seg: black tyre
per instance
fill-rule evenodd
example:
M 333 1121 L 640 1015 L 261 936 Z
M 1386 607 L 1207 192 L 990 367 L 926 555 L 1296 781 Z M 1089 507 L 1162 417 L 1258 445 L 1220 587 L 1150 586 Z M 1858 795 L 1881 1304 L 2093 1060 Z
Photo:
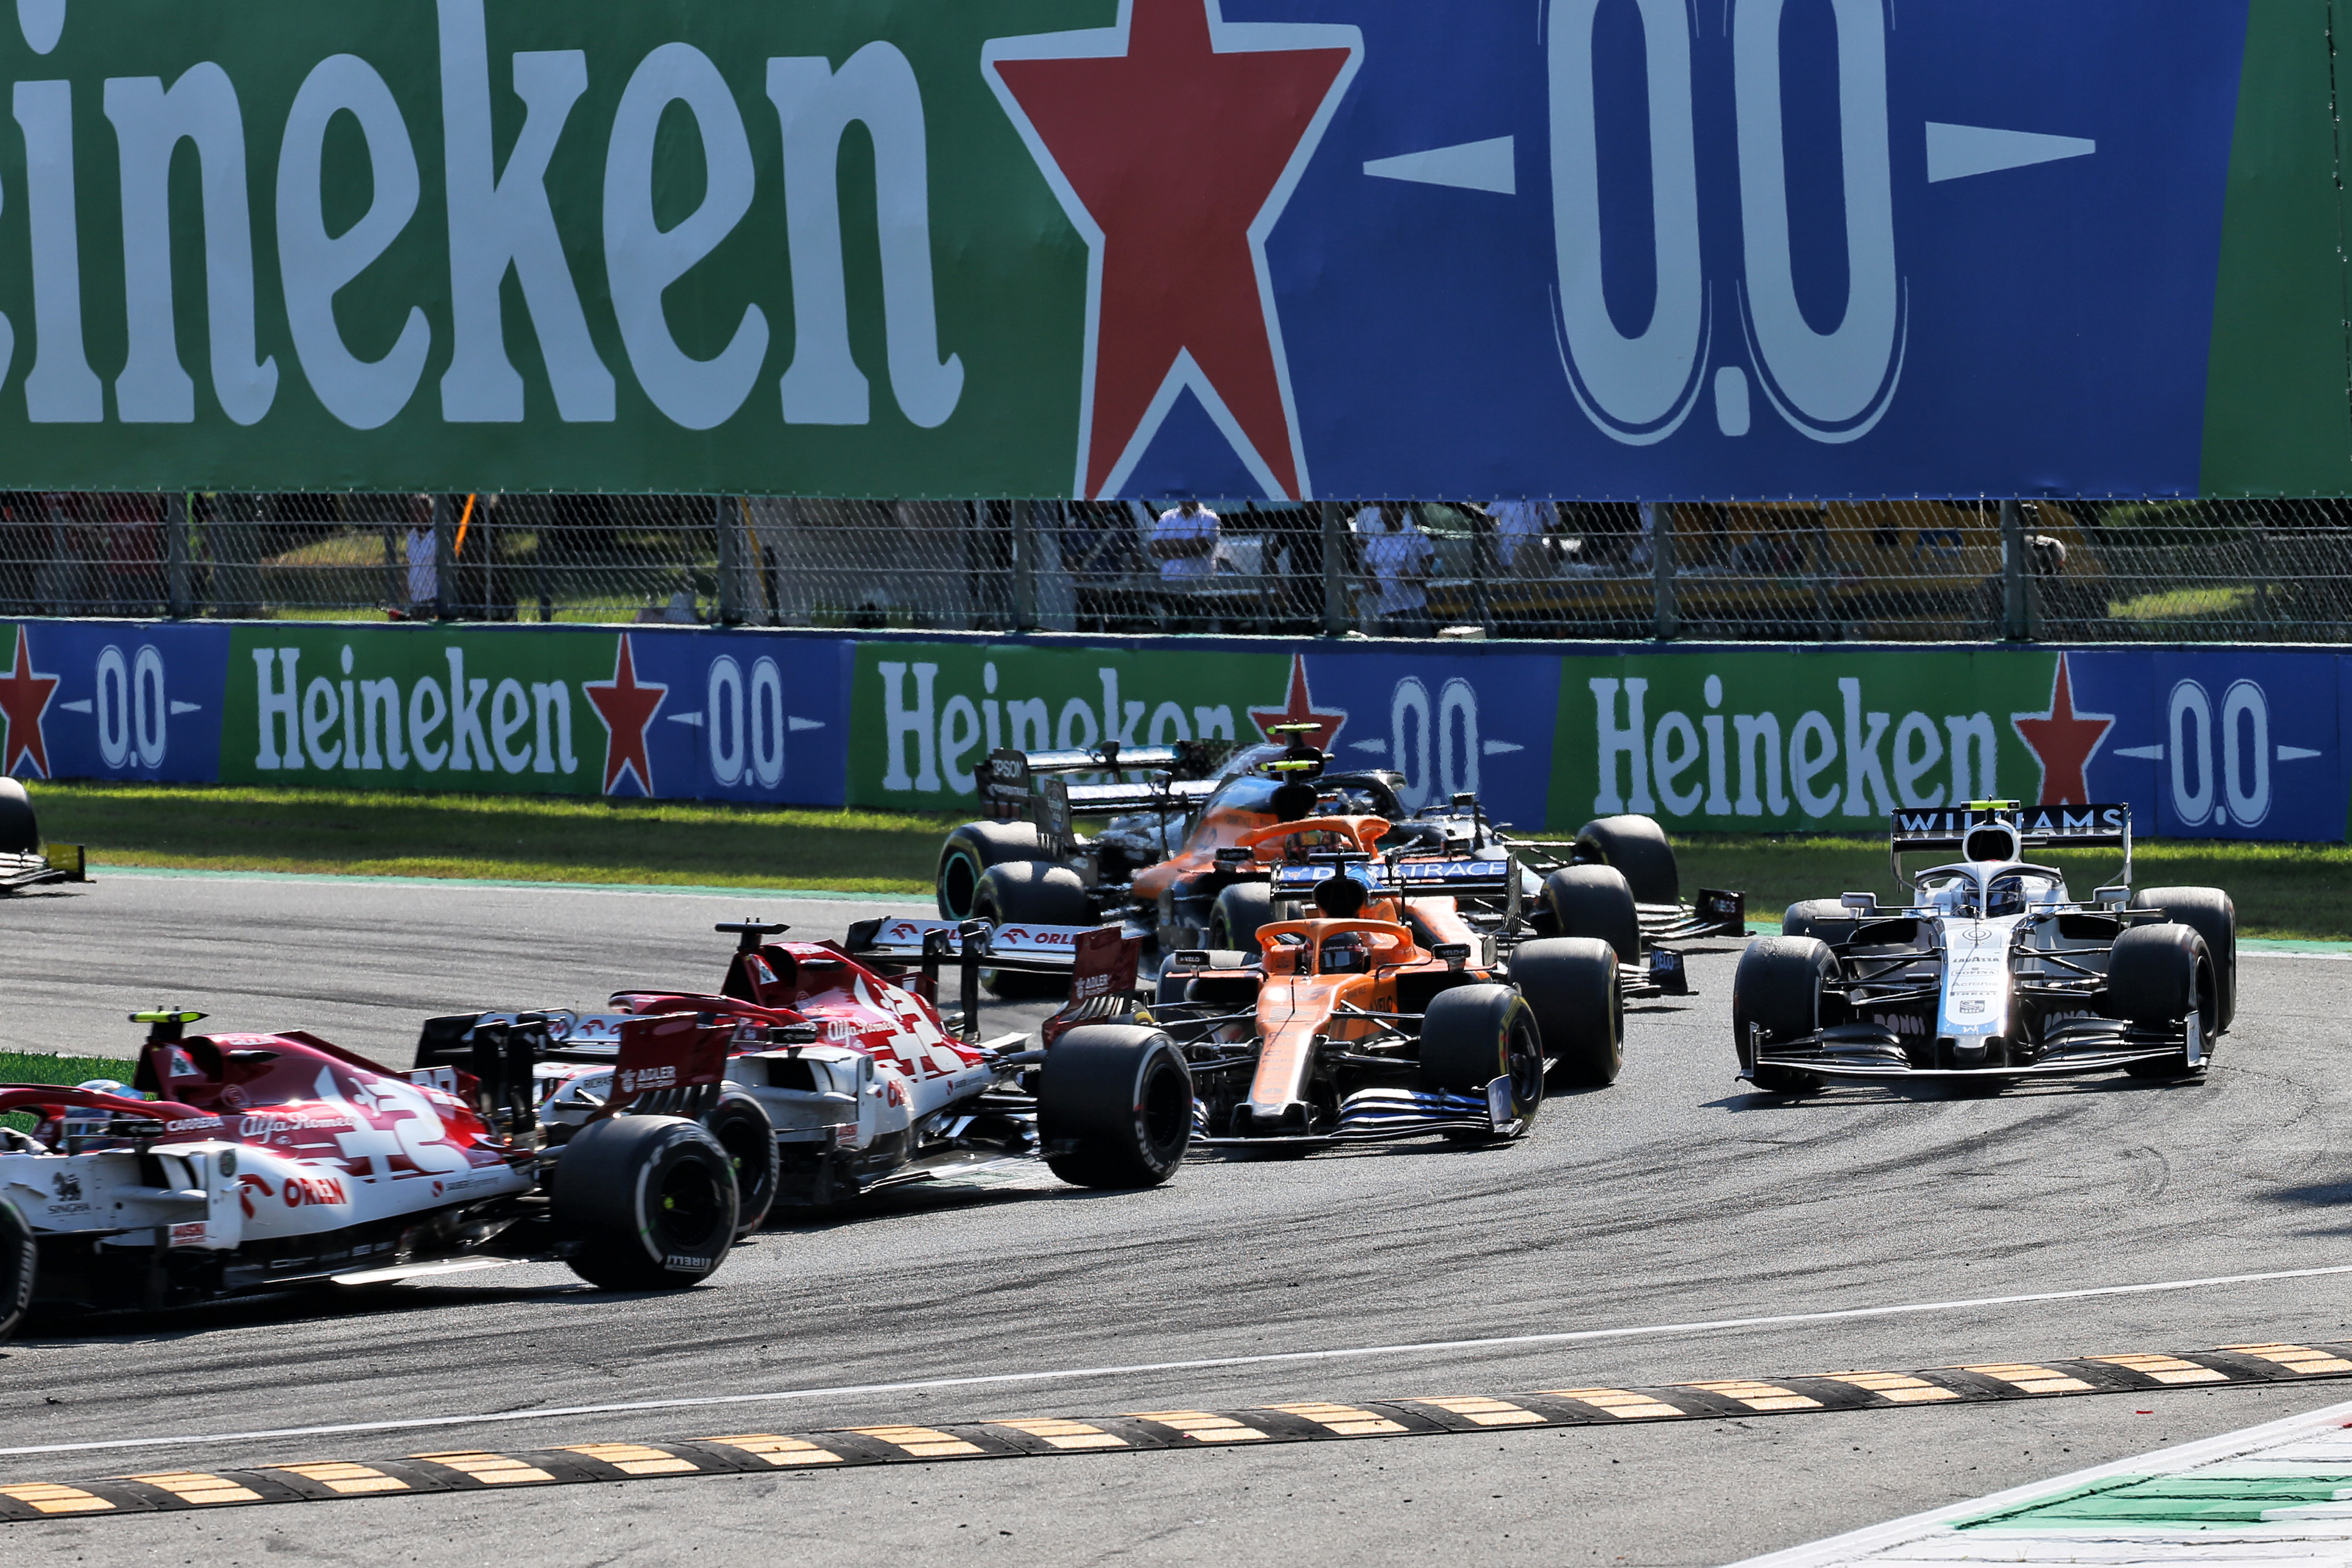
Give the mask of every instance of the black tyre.
M 2169 887 L 2139 890 L 2130 900 L 2130 908 L 2160 910 L 2168 921 L 2190 926 L 2204 939 L 2213 963 L 2218 997 L 2218 1013 L 2212 1032 L 2224 1033 L 2233 1026 L 2236 984 L 2235 916 L 2232 900 L 2219 888 Z
M 24 785 L 15 778 L 0 775 L 0 853 L 37 854 L 41 841 L 33 807 Z
M 1231 883 L 1218 893 L 1212 914 L 1208 938 L 1211 948 L 1236 950 L 1255 954 L 1258 947 L 1256 934 L 1260 927 L 1274 921 L 1270 882 L 1253 881 Z
M 725 1148 L 697 1121 L 668 1116 L 620 1117 L 588 1124 L 564 1144 L 551 1181 L 551 1217 L 559 1242 L 573 1272 L 602 1289 L 620 1290 L 681 1289 L 695 1285 L 718 1268 L 735 1239 L 738 1206 L 732 1163 Z
M 2200 1071 L 2217 1029 L 2219 986 L 2210 953 L 2202 935 L 2188 924 L 2166 923 L 2126 930 L 2118 936 L 2110 952 L 2104 1015 L 2147 1026 L 2184 1026 L 2197 1049 L 2198 1062 L 2192 1066 L 2188 1047 L 2168 1057 L 2134 1064 L 2126 1070 L 2138 1078 L 2176 1078 Z
M 1648 816 L 1622 815 L 1590 821 L 1577 832 L 1574 853 L 1578 863 L 1606 865 L 1622 872 L 1639 903 L 1674 904 L 1679 900 L 1678 869 L 1673 850 L 1661 826 Z
M 1851 941 L 1858 924 L 1857 915 L 1836 900 L 1809 900 L 1790 904 L 1784 912 L 1782 932 L 1784 936 L 1815 938 L 1829 944 Z
M 1552 916 L 1552 934 L 1557 937 L 1598 939 L 1609 944 L 1624 964 L 1640 963 L 1641 935 L 1633 889 L 1623 873 L 1612 866 L 1577 865 L 1554 870 L 1545 879 L 1541 896 L 1544 908 Z
M 1733 1000 L 1735 1043 L 1741 1068 L 1749 1069 L 1757 1089 L 1772 1093 L 1807 1093 L 1822 1088 L 1822 1080 L 1815 1075 L 1786 1068 L 1754 1068 L 1750 1053 L 1751 1026 L 1760 1029 L 1766 1046 L 1808 1037 L 1821 1028 L 1824 990 L 1839 974 L 1838 960 L 1826 944 L 1811 937 L 1758 938 L 1744 952 L 1735 975 Z
M 943 843 L 936 878 L 937 902 L 941 918 L 960 921 L 972 916 L 974 897 L 982 875 L 995 865 L 1044 859 L 1034 825 L 1022 822 L 973 821 L 955 828 Z
M 1150 1187 L 1166 1181 L 1182 1161 L 1192 1133 L 1193 1083 L 1180 1049 L 1164 1031 L 1135 1026 L 1081 1025 L 1061 1035 L 1040 1069 L 1036 1100 L 1039 1134 L 1050 1167 L 1059 1178 L 1080 1186 L 1109 1189 Z
M 0 1195 L 0 1343 L 4 1343 L 16 1333 L 30 1308 L 37 1277 L 38 1249 L 34 1231 L 12 1201 Z
M 1091 927 L 1097 923 L 1094 908 L 1076 870 L 1044 861 L 1013 861 L 989 867 L 979 878 L 972 900 L 971 915 L 999 926 L 1006 924 Z M 991 989 L 1004 996 L 1043 998 L 1066 994 L 1069 981 L 1054 975 L 989 970 L 982 976 Z
M 1505 984 L 1477 984 L 1447 989 L 1433 998 L 1423 1020 L 1420 1043 L 1420 1081 L 1424 1090 L 1483 1096 L 1489 1082 L 1498 1077 L 1509 1079 L 1514 1113 L 1524 1133 L 1539 1110 L 1544 1092 L 1543 1042 L 1535 1012 L 1524 996 Z
M 1555 938 L 1522 943 L 1510 957 L 1509 974 L 1513 985 L 1528 1002 L 1535 1016 L 1544 1053 L 1553 1063 L 1547 1083 L 1553 1089 L 1602 1087 L 1614 1082 L 1622 1066 L 1623 1009 L 1621 973 L 1615 951 L 1603 942 L 1589 938 Z
M 729 1090 L 701 1121 L 726 1152 L 733 1170 L 738 1200 L 737 1239 L 757 1231 L 764 1223 L 775 1201 L 781 1176 L 781 1155 L 771 1118 L 754 1097 L 740 1090 Z

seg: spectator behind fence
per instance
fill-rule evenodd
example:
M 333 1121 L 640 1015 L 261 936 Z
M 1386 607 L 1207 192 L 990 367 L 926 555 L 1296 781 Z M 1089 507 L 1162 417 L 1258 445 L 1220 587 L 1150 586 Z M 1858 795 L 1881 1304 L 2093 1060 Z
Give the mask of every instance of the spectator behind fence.
M 1548 575 L 1551 562 L 1546 540 L 1558 522 L 1557 508 L 1550 502 L 1522 500 L 1500 500 L 1491 502 L 1486 510 L 1496 524 L 1497 553 L 1504 569 L 1521 576 Z
M 410 619 L 433 619 L 438 604 L 437 542 L 429 510 L 421 503 L 413 516 L 412 528 L 406 542 L 407 577 Z
M 1160 561 L 1162 584 L 1191 586 L 1213 574 L 1213 560 L 1219 536 L 1219 514 L 1189 499 L 1176 508 L 1161 514 L 1150 533 L 1150 552 Z
M 1435 634 L 1423 586 L 1436 551 L 1402 503 L 1388 502 L 1360 514 L 1360 527 L 1367 532 L 1362 557 L 1379 589 L 1374 606 L 1375 635 L 1389 637 L 1428 637 Z

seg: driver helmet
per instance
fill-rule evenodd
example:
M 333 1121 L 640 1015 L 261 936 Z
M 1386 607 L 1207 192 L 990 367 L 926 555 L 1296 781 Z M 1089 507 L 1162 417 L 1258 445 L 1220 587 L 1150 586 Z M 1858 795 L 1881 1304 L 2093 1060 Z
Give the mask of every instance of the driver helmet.
M 111 1130 L 115 1112 L 106 1109 L 83 1106 L 69 1106 L 63 1109 L 58 1130 L 60 1139 L 103 1137 Z M 142 1098 L 131 1086 L 115 1079 L 99 1079 L 84 1081 L 76 1086 L 79 1090 L 106 1094 L 126 1099 Z
M 1365 973 L 1370 968 L 1370 949 L 1362 935 L 1353 931 L 1343 931 L 1329 936 L 1322 943 L 1318 959 L 1318 972 L 1326 974 Z
M 2024 878 L 2013 875 L 1997 878 L 1989 885 L 1987 915 L 1996 917 L 2021 915 L 2027 911 L 2028 892 Z

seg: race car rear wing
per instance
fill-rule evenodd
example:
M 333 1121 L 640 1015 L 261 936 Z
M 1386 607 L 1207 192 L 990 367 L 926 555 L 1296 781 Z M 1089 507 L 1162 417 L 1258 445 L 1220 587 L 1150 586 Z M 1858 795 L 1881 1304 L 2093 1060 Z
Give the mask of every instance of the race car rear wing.
M 1901 856 L 1908 852 L 1966 852 L 1970 830 L 1985 826 L 2008 826 L 2016 832 L 2020 849 L 2119 847 L 2125 859 L 2117 884 L 2129 886 L 2132 858 L 2130 806 L 2124 803 L 2025 805 L 2016 801 L 1976 801 L 1950 808 L 1897 811 L 1891 816 L 1890 857 L 1898 887 L 1905 882 Z
M 1172 784 L 1189 800 L 1209 791 L 1181 791 L 1186 784 L 1208 785 L 1219 758 L 1208 741 L 1182 741 L 1168 746 L 1124 747 L 1113 741 L 1090 749 L 1025 752 L 1008 747 L 992 751 L 980 771 L 980 800 L 992 816 L 1005 820 L 1026 816 L 1044 779 L 1063 774 L 1087 773 L 1111 773 L 1114 782 L 1069 787 L 1072 808 L 1081 815 L 1116 815 L 1149 807 L 1169 797 Z M 1121 774 L 1142 775 L 1131 783 L 1118 778 Z

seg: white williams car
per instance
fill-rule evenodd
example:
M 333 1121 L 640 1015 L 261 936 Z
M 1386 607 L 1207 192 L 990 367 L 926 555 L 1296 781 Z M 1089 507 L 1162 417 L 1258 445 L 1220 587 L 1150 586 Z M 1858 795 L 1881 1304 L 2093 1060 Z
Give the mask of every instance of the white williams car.
M 1830 1080 L 1927 1079 L 1991 1093 L 2022 1078 L 2119 1070 L 2142 1079 L 2200 1075 L 2233 1016 L 2235 984 L 2234 908 L 2225 891 L 2190 887 L 2130 890 L 2130 811 L 2124 805 L 2021 807 L 2015 802 L 1977 802 L 1958 809 L 1896 813 L 1890 839 L 1896 882 L 1911 890 L 1902 907 L 1882 907 L 1869 892 L 1790 905 L 1780 937 L 1759 940 L 1745 952 L 1734 983 L 1734 1025 L 1740 1076 L 1768 1093 L 1808 1094 Z M 2116 882 L 2074 900 L 2061 871 L 2023 858 L 2029 848 L 2120 847 L 2125 862 Z M 1955 851 L 1963 858 L 1906 876 L 1906 851 Z

